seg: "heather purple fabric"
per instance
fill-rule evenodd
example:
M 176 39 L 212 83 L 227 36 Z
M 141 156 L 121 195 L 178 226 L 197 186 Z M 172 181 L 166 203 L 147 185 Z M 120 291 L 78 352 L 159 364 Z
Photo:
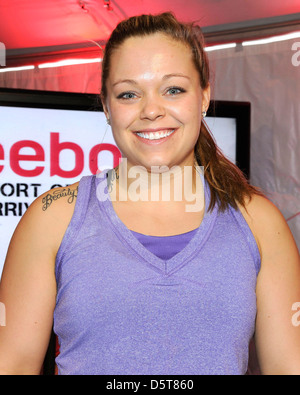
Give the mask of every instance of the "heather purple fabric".
M 196 233 L 197 229 L 178 235 L 164 237 L 158 236 L 151 236 L 142 234 L 137 232 L 131 231 L 134 236 L 138 239 L 141 244 L 153 254 L 163 260 L 167 260 L 171 258 L 178 253 L 187 245 L 194 235 Z
M 60 375 L 82 374 L 105 375 L 158 375 L 245 374 L 248 363 L 248 346 L 255 330 L 256 307 L 256 287 L 257 275 L 260 269 L 260 256 L 255 240 L 241 213 L 232 209 L 220 214 L 216 208 L 208 213 L 209 189 L 205 187 L 206 213 L 199 228 L 192 232 L 190 240 L 185 240 L 176 251 L 170 250 L 172 257 L 158 257 L 164 249 L 165 238 L 158 238 L 162 246 L 150 252 L 121 221 L 115 212 L 107 193 L 107 179 L 104 171 L 100 176 L 83 177 L 80 182 L 75 211 L 58 252 L 56 261 L 57 301 L 54 314 L 54 329 L 60 344 L 60 354 L 56 360 Z

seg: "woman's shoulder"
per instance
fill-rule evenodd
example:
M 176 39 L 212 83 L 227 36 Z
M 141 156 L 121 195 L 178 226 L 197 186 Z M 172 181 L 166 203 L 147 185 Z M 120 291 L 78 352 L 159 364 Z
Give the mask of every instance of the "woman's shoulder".
M 244 216 L 258 229 L 266 229 L 269 225 L 282 224 L 286 222 L 283 215 L 277 206 L 270 200 L 266 196 L 254 193 L 251 197 L 245 201 L 245 208 L 240 208 Z
M 49 211 L 53 214 L 58 212 L 62 210 L 72 211 L 72 207 L 74 210 L 74 206 L 78 195 L 79 182 L 70 185 L 65 187 L 58 187 L 50 190 L 39 196 L 33 204 L 37 210 L 39 207 L 41 212 Z
M 49 247 L 56 249 L 58 249 L 65 232 L 73 215 L 78 192 L 79 182 L 76 183 L 66 187 L 60 187 L 49 190 L 41 195 L 31 204 L 22 218 L 16 230 L 19 233 L 26 233 L 35 237 L 38 243 L 40 237 L 45 242 L 49 241 Z M 45 239 L 45 232 L 47 236 Z
M 288 225 L 283 215 L 277 206 L 273 202 L 263 195 L 257 194 L 253 194 L 250 199 L 246 199 L 244 207 L 240 206 L 239 207 L 255 238 L 262 257 L 262 255 L 265 251 L 276 248 L 276 242 L 277 242 L 281 245 L 296 245 Z
M 30 215 L 34 214 L 42 216 L 44 214 L 48 215 L 48 218 L 58 215 L 60 216 L 64 216 L 64 212 L 67 215 L 74 210 L 74 208 L 78 194 L 79 182 L 70 185 L 65 187 L 59 187 L 49 190 L 45 192 L 33 201 L 33 202 L 29 207 L 25 215 Z

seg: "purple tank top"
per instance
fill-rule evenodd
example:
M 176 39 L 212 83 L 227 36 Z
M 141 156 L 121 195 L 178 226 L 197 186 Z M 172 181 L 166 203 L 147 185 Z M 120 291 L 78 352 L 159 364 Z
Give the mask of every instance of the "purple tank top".
M 54 316 L 54 329 L 60 343 L 60 353 L 56 360 L 59 374 L 130 375 L 172 375 L 245 374 L 248 364 L 248 348 L 255 329 L 256 307 L 256 287 L 257 275 L 260 269 L 260 256 L 255 240 L 241 213 L 231 208 L 222 214 L 216 208 L 211 212 L 206 211 L 209 201 L 209 188 L 205 187 L 206 212 L 199 228 L 187 235 L 192 237 L 176 250 L 170 249 L 171 257 L 162 255 L 158 250 L 150 250 L 124 225 L 116 214 L 107 193 L 107 183 L 105 171 L 99 176 L 83 177 L 80 182 L 75 211 L 58 252 L 56 261 L 57 298 Z

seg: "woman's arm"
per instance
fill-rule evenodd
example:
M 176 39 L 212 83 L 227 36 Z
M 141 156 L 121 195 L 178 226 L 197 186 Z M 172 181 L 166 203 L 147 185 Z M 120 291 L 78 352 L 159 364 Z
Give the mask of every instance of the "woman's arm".
M 55 263 L 56 254 L 73 212 L 75 203 L 69 205 L 66 198 L 55 201 L 47 210 L 43 211 L 43 199 L 47 193 L 36 200 L 29 208 L 21 220 L 12 238 L 4 267 L 0 285 L 0 301 L 5 306 L 6 318 L 6 326 L 0 327 L 0 374 L 39 374 L 47 350 L 53 322 L 53 314 L 56 298 Z
M 261 267 L 257 283 L 257 315 L 255 339 L 258 357 L 262 374 L 283 375 L 300 374 L 300 326 L 296 326 L 293 317 L 296 313 L 292 306 L 300 302 L 300 261 L 298 249 L 288 226 L 280 211 L 268 200 L 260 196 L 254 196 L 247 208 L 248 214 L 246 214 L 247 220 L 258 242 L 261 255 Z

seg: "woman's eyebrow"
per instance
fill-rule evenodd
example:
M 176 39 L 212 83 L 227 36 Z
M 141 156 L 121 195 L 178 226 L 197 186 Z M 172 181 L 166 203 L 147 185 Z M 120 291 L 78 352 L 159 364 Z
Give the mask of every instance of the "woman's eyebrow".
M 190 77 L 182 73 L 171 73 L 163 76 L 162 79 L 163 81 L 174 77 L 182 77 L 187 79 L 190 80 Z M 136 85 L 138 84 L 135 80 L 131 79 L 126 79 L 122 80 L 119 80 L 114 83 L 113 86 L 114 87 L 119 84 L 124 83 L 126 83 Z
M 123 79 L 125 80 L 120 80 L 116 81 L 113 85 L 113 87 L 119 84 L 123 83 L 127 83 L 137 85 L 137 82 L 135 80 L 129 79 Z
M 190 80 L 190 77 L 182 73 L 172 73 L 170 74 L 164 75 L 163 80 L 164 80 L 174 77 L 182 77 Z

